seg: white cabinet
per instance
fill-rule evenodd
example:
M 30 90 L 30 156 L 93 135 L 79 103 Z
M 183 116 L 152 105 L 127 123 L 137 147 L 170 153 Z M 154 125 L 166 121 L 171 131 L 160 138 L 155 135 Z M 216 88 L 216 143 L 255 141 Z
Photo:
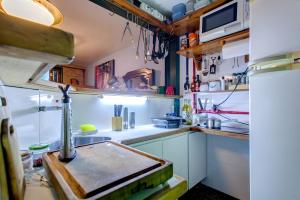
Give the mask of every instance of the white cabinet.
M 189 175 L 188 173 L 189 181 L 189 188 L 191 188 L 201 181 L 206 177 L 206 134 L 198 132 L 190 132 L 188 136 L 189 146 L 188 163 L 189 161 L 188 167 L 189 165 Z
M 188 180 L 188 134 L 185 133 L 185 134 L 177 136 L 171 137 L 169 137 L 165 139 L 163 139 L 163 159 L 169 160 L 173 162 L 173 170 L 174 174 L 178 175 Z
M 163 153 L 162 146 L 162 141 L 158 140 L 159 141 L 150 141 L 136 144 L 132 145 L 130 145 L 134 148 L 147 153 L 151 154 L 160 158 L 162 158 L 163 154 L 162 151 Z
M 171 161 L 173 164 L 173 170 L 174 174 L 178 175 L 186 179 L 189 184 L 189 188 L 194 186 L 201 181 L 206 177 L 206 134 L 198 132 L 186 132 L 184 133 L 170 136 L 158 139 L 135 144 L 130 146 L 132 147 L 145 152 L 164 159 Z

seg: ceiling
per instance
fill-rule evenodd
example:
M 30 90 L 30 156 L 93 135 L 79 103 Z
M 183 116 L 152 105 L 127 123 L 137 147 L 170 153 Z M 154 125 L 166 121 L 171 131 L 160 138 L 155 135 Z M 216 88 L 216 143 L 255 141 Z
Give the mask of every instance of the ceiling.
M 64 0 L 51 0 L 50 2 L 52 3 L 60 10 L 64 17 L 64 22 L 55 27 L 57 27 L 65 31 L 73 33 L 75 37 L 75 59 L 73 64 L 81 66 L 86 66 L 91 64 L 102 58 L 103 58 L 121 49 L 128 47 L 132 44 L 128 31 L 126 34 L 123 41 L 121 39 L 127 20 L 115 14 L 116 15 L 111 16 L 109 11 L 87 0 L 72 0 L 72 2 Z M 132 23 L 130 23 L 130 27 L 133 33 L 134 38 L 138 38 L 139 31 L 139 27 Z
M 181 3 L 185 3 L 188 1 L 186 0 L 139 0 L 155 8 L 161 12 L 165 15 L 170 16 L 172 11 L 172 7 L 177 4 Z

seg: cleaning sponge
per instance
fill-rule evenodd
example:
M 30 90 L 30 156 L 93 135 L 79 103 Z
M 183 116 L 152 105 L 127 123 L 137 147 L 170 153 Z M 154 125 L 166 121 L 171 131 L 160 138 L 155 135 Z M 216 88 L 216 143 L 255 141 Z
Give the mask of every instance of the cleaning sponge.
M 97 130 L 96 126 L 95 126 L 91 124 L 83 124 L 81 125 L 80 126 L 81 132 L 84 133 L 96 132 Z

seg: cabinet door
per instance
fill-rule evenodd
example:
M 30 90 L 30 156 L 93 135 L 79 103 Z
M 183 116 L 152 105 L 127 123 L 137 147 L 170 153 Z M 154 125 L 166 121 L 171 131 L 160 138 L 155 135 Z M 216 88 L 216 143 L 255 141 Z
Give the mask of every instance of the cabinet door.
M 63 67 L 63 83 L 66 84 L 70 84 L 74 86 L 77 86 L 84 87 L 85 83 L 84 76 L 84 70 L 82 69 L 73 68 L 67 67 Z
M 191 132 L 193 133 L 189 133 L 189 161 L 189 188 L 190 188 L 194 186 L 201 181 L 206 177 L 206 134 L 198 132 Z
M 188 140 L 187 135 L 189 134 L 185 134 L 183 135 L 177 136 L 169 138 L 164 139 L 163 142 L 163 159 L 165 159 L 173 162 L 173 168 L 174 174 L 178 175 L 188 180 Z
M 132 147 L 139 150 L 150 154 L 156 156 L 160 158 L 162 158 L 162 142 L 160 141 L 153 141 L 155 142 L 150 142 L 148 143 L 135 146 L 136 145 L 132 146 Z

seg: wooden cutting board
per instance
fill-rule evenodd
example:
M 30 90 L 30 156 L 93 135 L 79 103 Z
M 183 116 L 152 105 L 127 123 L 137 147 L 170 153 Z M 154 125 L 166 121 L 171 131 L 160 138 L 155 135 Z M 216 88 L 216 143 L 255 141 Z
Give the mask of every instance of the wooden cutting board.
M 158 185 L 172 177 L 173 173 L 171 163 L 157 158 L 117 143 L 111 142 L 98 143 L 98 144 L 83 146 L 76 149 L 77 155 L 75 159 L 68 163 L 59 162 L 58 158 L 59 152 L 52 152 L 43 155 L 44 165 L 54 186 L 58 183 L 57 191 L 64 191 L 58 195 L 63 199 L 84 199 L 93 198 L 91 199 L 107 198 L 111 195 L 122 199 L 128 197 L 133 193 L 143 188 Z
M 17 135 L 13 127 L 10 123 L 9 117 L 9 113 L 6 106 L 6 100 L 0 96 L 0 157 L 1 155 L 0 162 L 0 191 L 1 191 L 0 195 L 0 199 L 4 200 L 9 199 L 22 200 L 24 196 L 25 184 L 24 173 L 20 154 L 19 153 L 19 149 Z

